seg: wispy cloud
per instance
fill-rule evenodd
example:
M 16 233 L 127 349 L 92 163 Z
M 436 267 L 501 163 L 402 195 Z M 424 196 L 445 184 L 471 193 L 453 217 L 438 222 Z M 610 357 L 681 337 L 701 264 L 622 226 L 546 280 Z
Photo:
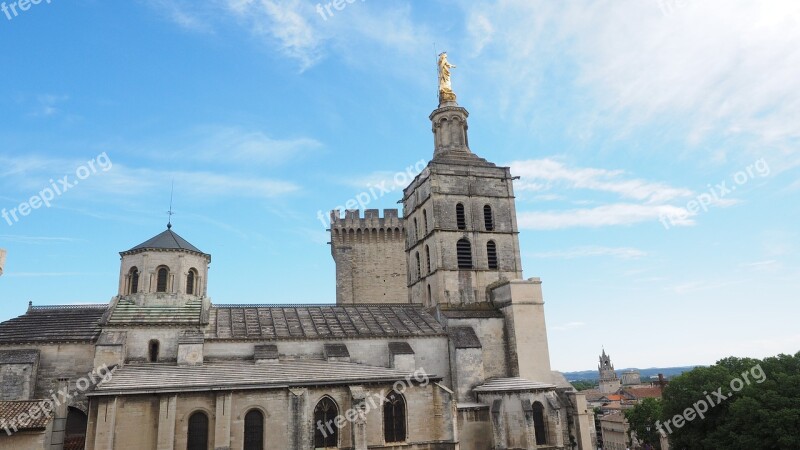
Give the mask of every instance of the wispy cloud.
M 577 321 L 571 322 L 560 325 L 549 327 L 553 331 L 568 331 L 577 329 L 586 326 L 586 323 Z
M 519 227 L 523 229 L 542 230 L 549 230 L 574 227 L 595 227 L 629 225 L 650 221 L 654 223 L 661 217 L 672 217 L 676 218 L 672 226 L 687 226 L 695 223 L 684 208 L 668 205 L 648 205 L 625 203 L 617 203 L 586 209 L 575 209 L 559 211 L 529 211 L 518 213 L 518 219 Z M 685 216 L 685 219 L 678 219 Z
M 692 195 L 692 191 L 684 188 L 678 188 L 659 182 L 652 182 L 640 179 L 625 177 L 625 172 L 621 170 L 612 170 L 593 168 L 573 168 L 553 159 L 548 158 L 535 160 L 515 161 L 510 164 L 513 174 L 523 177 L 515 186 L 519 190 L 541 191 L 560 186 L 572 189 L 583 189 L 617 194 L 624 198 L 637 200 L 652 204 L 665 202 Z
M 75 242 L 83 239 L 80 239 L 65 237 L 37 236 L 17 235 L 11 235 L 5 234 L 0 236 L 0 241 L 23 243 L 30 244 L 52 244 L 58 242 Z
M 540 252 L 530 255 L 539 258 L 549 258 L 570 259 L 586 257 L 611 257 L 625 259 L 634 259 L 641 258 L 647 254 L 643 251 L 638 249 L 625 247 L 584 246 L 561 250 L 556 250 L 545 252 Z
M 710 137 L 741 139 L 752 136 L 758 140 L 760 150 L 766 144 L 796 153 L 800 132 L 800 55 L 799 2 L 790 0 L 766 2 L 715 0 L 696 1 L 665 16 L 657 1 L 596 1 L 554 2 L 543 0 L 504 0 L 497 2 L 477 1 L 466 4 L 471 46 L 484 57 L 487 76 L 492 77 L 509 107 L 527 111 L 537 103 L 519 99 L 520 92 L 530 98 L 543 94 L 544 74 L 553 61 L 564 61 L 572 78 L 560 79 L 586 91 L 592 101 L 590 117 L 581 117 L 577 120 L 633 127 L 658 123 L 661 127 L 679 124 L 684 138 L 691 143 L 698 143 Z
M 161 14 L 168 20 L 173 22 L 182 28 L 189 31 L 206 33 L 213 32 L 213 27 L 209 18 L 209 14 L 208 7 L 199 2 L 188 3 L 182 0 L 146 0 L 146 3 L 153 9 Z

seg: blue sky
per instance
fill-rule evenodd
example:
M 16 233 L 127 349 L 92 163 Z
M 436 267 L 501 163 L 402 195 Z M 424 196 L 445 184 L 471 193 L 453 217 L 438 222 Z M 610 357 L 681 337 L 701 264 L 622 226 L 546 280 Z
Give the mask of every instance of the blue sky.
M 729 355 L 760 357 L 800 351 L 797 293 L 800 286 L 798 172 L 800 158 L 800 4 L 792 1 L 463 1 L 345 1 L 341 10 L 311 1 L 52 1 L 0 15 L 0 64 L 5 74 L 0 101 L 0 207 L 10 211 L 66 176 L 80 182 L 17 220 L 0 218 L 0 245 L 9 251 L 5 274 L 0 279 L 1 321 L 23 313 L 27 304 L 106 303 L 117 291 L 119 254 L 165 229 L 171 181 L 175 182 L 173 229 L 212 257 L 209 292 L 215 303 L 321 303 L 335 300 L 334 267 L 319 214 L 341 204 L 433 155 L 428 114 L 436 107 L 436 51 L 447 50 L 453 64 L 453 88 L 470 114 L 471 150 L 521 176 L 516 188 L 525 275 L 543 278 L 553 367 L 562 370 L 592 369 L 603 345 L 618 367 L 707 364 Z M 397 208 L 397 190 L 368 203 L 369 208 Z

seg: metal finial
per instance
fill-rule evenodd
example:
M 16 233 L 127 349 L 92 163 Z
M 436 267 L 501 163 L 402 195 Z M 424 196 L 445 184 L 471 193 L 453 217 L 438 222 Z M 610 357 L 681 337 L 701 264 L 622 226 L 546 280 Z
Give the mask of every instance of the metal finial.
M 173 205 L 174 184 L 174 179 L 172 182 L 170 200 L 170 207 L 168 212 L 168 220 L 167 229 L 171 229 L 172 226 L 171 221 L 171 216 L 175 214 L 174 213 L 172 209 Z

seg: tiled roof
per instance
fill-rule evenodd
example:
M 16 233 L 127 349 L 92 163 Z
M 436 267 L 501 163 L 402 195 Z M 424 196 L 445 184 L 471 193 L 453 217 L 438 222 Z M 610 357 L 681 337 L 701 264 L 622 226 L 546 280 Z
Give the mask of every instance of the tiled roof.
M 201 251 L 170 229 L 168 229 L 163 232 L 144 242 L 122 253 L 125 254 L 147 250 L 184 250 L 205 255 L 205 253 Z
M 160 392 L 173 392 L 202 391 L 228 389 L 256 389 L 319 385 L 341 385 L 380 382 L 392 383 L 404 379 L 408 376 L 407 372 L 387 368 L 342 362 L 331 362 L 315 360 L 282 360 L 269 364 L 257 364 L 253 362 L 241 361 L 212 362 L 199 366 L 184 366 L 160 364 L 127 365 L 117 369 L 109 381 L 100 383 L 88 396 Z M 429 375 L 430 381 L 438 381 L 440 377 Z
M 5 350 L 0 352 L 0 364 L 35 364 L 39 358 L 39 350 Z
M 33 306 L 23 315 L 0 323 L 0 344 L 59 342 L 72 342 L 95 341 L 100 331 L 99 320 L 107 309 L 107 305 L 72 305 L 68 306 Z
M 329 358 L 333 357 L 336 358 L 350 358 L 350 354 L 346 345 L 339 343 L 334 343 L 330 344 L 324 344 L 324 355 Z
M 466 326 L 461 327 L 450 327 L 449 330 L 452 341 L 457 349 L 475 348 L 483 348 L 473 328 Z
M 472 390 L 479 393 L 490 392 L 519 391 L 543 390 L 554 389 L 557 387 L 552 384 L 533 381 L 518 377 L 512 378 L 495 378 L 482 385 L 476 387 Z
M 655 386 L 653 387 L 633 387 L 625 388 L 621 390 L 622 394 L 628 396 L 633 397 L 633 399 L 654 398 L 662 398 L 662 388 Z
M 277 339 L 387 337 L 408 337 L 445 335 L 442 326 L 420 306 L 405 304 L 386 304 L 382 305 L 358 305 L 348 306 L 326 305 L 219 305 L 211 308 L 207 339 Z
M 12 421 L 15 423 L 18 430 L 28 430 L 45 429 L 51 420 L 52 416 L 48 416 L 43 414 L 38 414 L 38 418 L 34 418 L 28 414 L 32 409 L 40 404 L 41 400 L 35 400 L 31 401 L 0 401 L 0 422 L 9 428 Z M 24 426 L 18 420 L 23 413 L 27 415 L 27 421 Z
M 192 299 L 184 306 L 140 306 L 129 300 L 122 300 L 115 306 L 110 318 L 108 320 L 108 325 L 131 325 L 135 324 L 142 325 L 181 325 L 192 324 L 196 325 L 201 323 L 202 309 L 202 299 Z

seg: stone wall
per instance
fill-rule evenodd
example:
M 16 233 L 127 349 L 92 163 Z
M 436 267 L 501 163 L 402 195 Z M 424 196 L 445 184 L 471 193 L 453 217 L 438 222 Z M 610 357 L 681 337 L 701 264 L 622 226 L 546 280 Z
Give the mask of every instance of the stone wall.
M 337 304 L 369 303 L 407 303 L 408 299 L 406 263 L 404 253 L 404 224 L 396 209 L 388 209 L 384 211 L 384 217 L 380 219 L 378 209 L 367 209 L 362 218 L 357 210 L 349 210 L 345 212 L 345 218 L 341 218 L 339 211 L 332 211 L 331 216 L 331 252 L 336 265 L 336 294 Z
M 298 387 L 285 389 L 190 393 L 101 398 L 93 399 L 89 419 L 89 429 L 95 438 L 87 440 L 86 450 L 169 450 L 186 448 L 189 417 L 197 411 L 205 413 L 209 420 L 209 446 L 218 449 L 242 449 L 244 438 L 244 417 L 250 410 L 257 409 L 264 414 L 265 449 L 311 449 L 314 433 L 313 410 L 323 397 L 330 397 L 337 405 L 338 413 L 346 417 L 353 404 L 351 387 L 345 386 L 326 387 Z M 426 386 L 418 385 L 407 388 L 403 394 L 407 407 L 407 439 L 405 443 L 388 445 L 384 443 L 381 394 L 391 391 L 391 385 L 358 386 L 366 395 L 366 438 L 369 448 L 448 450 L 455 449 L 451 411 L 453 399 L 435 383 Z M 344 426 L 339 429 L 339 448 L 353 448 L 353 423 L 344 420 Z M 170 407 L 160 407 L 170 401 L 175 402 Z

